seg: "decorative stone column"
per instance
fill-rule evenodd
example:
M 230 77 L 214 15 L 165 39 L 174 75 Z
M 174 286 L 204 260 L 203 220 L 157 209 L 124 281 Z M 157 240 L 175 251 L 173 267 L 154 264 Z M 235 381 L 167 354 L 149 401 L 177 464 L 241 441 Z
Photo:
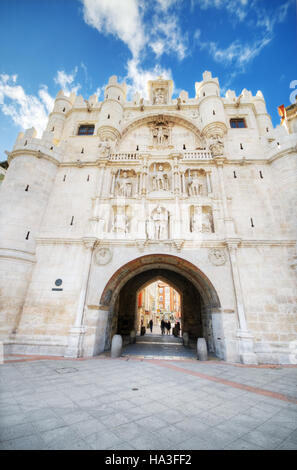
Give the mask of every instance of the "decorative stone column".
M 112 174 L 111 183 L 110 192 L 110 196 L 113 197 L 115 196 L 115 185 L 116 175 L 117 171 L 115 170 L 111 170 L 111 176 Z
M 238 262 L 237 251 L 240 240 L 238 239 L 234 239 L 232 240 L 227 240 L 227 245 L 229 253 L 232 276 L 234 288 L 234 292 L 236 304 L 236 308 L 238 317 L 239 329 L 237 333 L 240 359 L 243 364 L 258 364 L 257 356 L 254 352 L 254 339 L 252 335 L 248 330 L 247 326 L 245 310 Z
M 143 162 L 142 175 L 142 179 L 141 194 L 144 195 L 147 193 L 147 177 L 148 173 L 147 166 L 147 162 L 145 159 Z
M 83 320 L 85 308 L 85 304 L 87 296 L 88 286 L 89 281 L 92 262 L 92 258 L 95 244 L 97 239 L 93 238 L 86 238 L 82 240 L 87 251 L 87 252 L 84 258 L 84 263 L 82 277 L 82 284 L 76 314 L 75 321 L 69 332 L 68 341 L 68 345 L 65 352 L 65 357 L 71 357 L 75 358 L 82 357 L 83 353 L 83 340 L 85 332 L 85 329 L 83 325 Z
M 211 170 L 206 170 L 206 176 L 207 192 L 209 196 L 212 192 L 211 179 Z
M 186 195 L 186 186 L 185 177 L 185 173 L 184 169 L 181 173 L 181 186 L 182 190 L 181 188 L 182 195 Z

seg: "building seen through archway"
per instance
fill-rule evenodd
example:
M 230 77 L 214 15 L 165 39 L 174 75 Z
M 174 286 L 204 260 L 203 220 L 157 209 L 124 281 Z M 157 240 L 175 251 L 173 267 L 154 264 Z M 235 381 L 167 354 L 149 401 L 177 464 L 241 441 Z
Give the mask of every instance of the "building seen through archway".
M 152 329 L 154 333 L 160 333 L 161 322 L 162 320 L 166 322 L 170 321 L 172 328 L 179 322 L 181 321 L 181 315 L 180 294 L 169 284 L 160 279 L 153 282 L 144 288 L 138 293 L 137 302 L 137 332 L 140 333 L 141 326 L 145 326 L 148 330 L 149 322 L 152 321 L 153 328 Z

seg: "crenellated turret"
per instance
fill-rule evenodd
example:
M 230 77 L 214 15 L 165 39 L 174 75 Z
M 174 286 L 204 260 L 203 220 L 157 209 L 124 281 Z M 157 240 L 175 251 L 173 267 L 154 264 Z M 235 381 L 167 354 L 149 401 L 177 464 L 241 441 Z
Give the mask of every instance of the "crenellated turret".
M 116 75 L 109 78 L 109 82 L 105 90 L 105 98 L 102 104 L 98 125 L 98 135 L 102 141 L 110 140 L 114 141 L 120 138 L 121 134 L 121 122 L 123 117 L 124 105 L 126 98 L 126 83 L 118 84 Z
M 52 133 L 55 144 L 61 139 L 65 122 L 66 120 L 66 116 L 69 111 L 72 107 L 75 99 L 75 94 L 73 93 L 68 97 L 64 94 L 62 90 L 60 90 L 56 97 L 54 106 L 53 110 L 49 116 L 49 118 L 47 126 L 46 131 Z
M 203 74 L 203 82 L 196 82 L 195 86 L 196 92 L 196 99 L 198 99 L 200 104 L 200 113 L 202 121 L 202 133 L 208 138 L 214 135 L 219 135 L 223 136 L 227 130 L 225 113 L 223 101 L 220 96 L 220 92 L 219 83 L 217 78 L 213 78 L 211 72 L 205 71 Z

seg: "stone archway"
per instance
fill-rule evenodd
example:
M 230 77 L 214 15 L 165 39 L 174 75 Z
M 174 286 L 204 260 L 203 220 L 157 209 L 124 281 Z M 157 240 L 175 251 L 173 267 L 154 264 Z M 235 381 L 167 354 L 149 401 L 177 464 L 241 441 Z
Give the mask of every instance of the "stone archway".
M 217 353 L 216 340 L 212 333 L 212 313 L 219 314 L 221 305 L 216 290 L 205 274 L 190 262 L 177 256 L 165 254 L 150 254 L 135 259 L 124 265 L 114 273 L 104 288 L 100 301 L 100 309 L 108 311 L 108 318 L 105 336 L 105 350 L 109 349 L 113 334 L 118 333 L 128 336 L 131 330 L 135 328 L 136 294 L 140 288 L 157 277 L 161 277 L 177 288 L 182 295 L 182 307 L 184 331 L 188 332 L 192 341 L 203 335 L 208 343 L 209 350 Z

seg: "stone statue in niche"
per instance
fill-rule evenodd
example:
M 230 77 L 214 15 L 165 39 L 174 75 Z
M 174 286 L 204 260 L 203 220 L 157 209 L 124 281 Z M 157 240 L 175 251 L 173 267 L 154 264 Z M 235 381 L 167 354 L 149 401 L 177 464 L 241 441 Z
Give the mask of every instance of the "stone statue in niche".
M 161 165 L 159 165 L 157 171 L 155 168 L 153 179 L 153 190 L 157 191 L 160 190 L 169 190 L 169 184 L 168 177 L 167 173 L 164 173 L 163 170 L 163 166 Z
M 189 196 L 197 196 L 201 194 L 202 194 L 203 184 L 200 182 L 198 172 L 194 172 L 194 174 L 188 178 L 188 190 Z
M 190 231 L 193 232 L 202 232 L 202 206 L 195 206 L 190 220 Z
M 129 228 L 129 225 L 128 218 L 125 213 L 125 207 L 123 206 L 117 206 L 112 227 L 112 231 L 114 232 L 121 233 L 127 233 Z
M 154 98 L 153 103 L 158 105 L 161 104 L 166 104 L 166 93 L 164 88 L 157 88 L 154 93 Z
M 211 209 L 209 207 L 201 206 L 192 206 L 190 210 L 191 211 L 190 224 L 190 231 L 197 233 L 197 232 L 204 233 L 213 233 L 213 222 Z
M 210 233 L 213 231 L 212 228 L 212 216 L 211 212 L 207 211 L 203 212 L 202 213 L 202 232 L 206 232 Z
M 148 220 L 148 238 L 156 240 L 164 240 L 168 239 L 169 229 L 169 215 L 167 210 L 163 207 L 158 206 L 152 213 L 150 222 Z
M 154 128 L 153 133 L 153 144 L 156 146 L 165 146 L 169 144 L 169 131 L 167 127 L 160 125 L 158 125 Z
M 120 196 L 121 197 L 132 197 L 132 183 L 128 175 L 127 171 L 123 171 L 123 172 L 116 184 L 116 195 Z

